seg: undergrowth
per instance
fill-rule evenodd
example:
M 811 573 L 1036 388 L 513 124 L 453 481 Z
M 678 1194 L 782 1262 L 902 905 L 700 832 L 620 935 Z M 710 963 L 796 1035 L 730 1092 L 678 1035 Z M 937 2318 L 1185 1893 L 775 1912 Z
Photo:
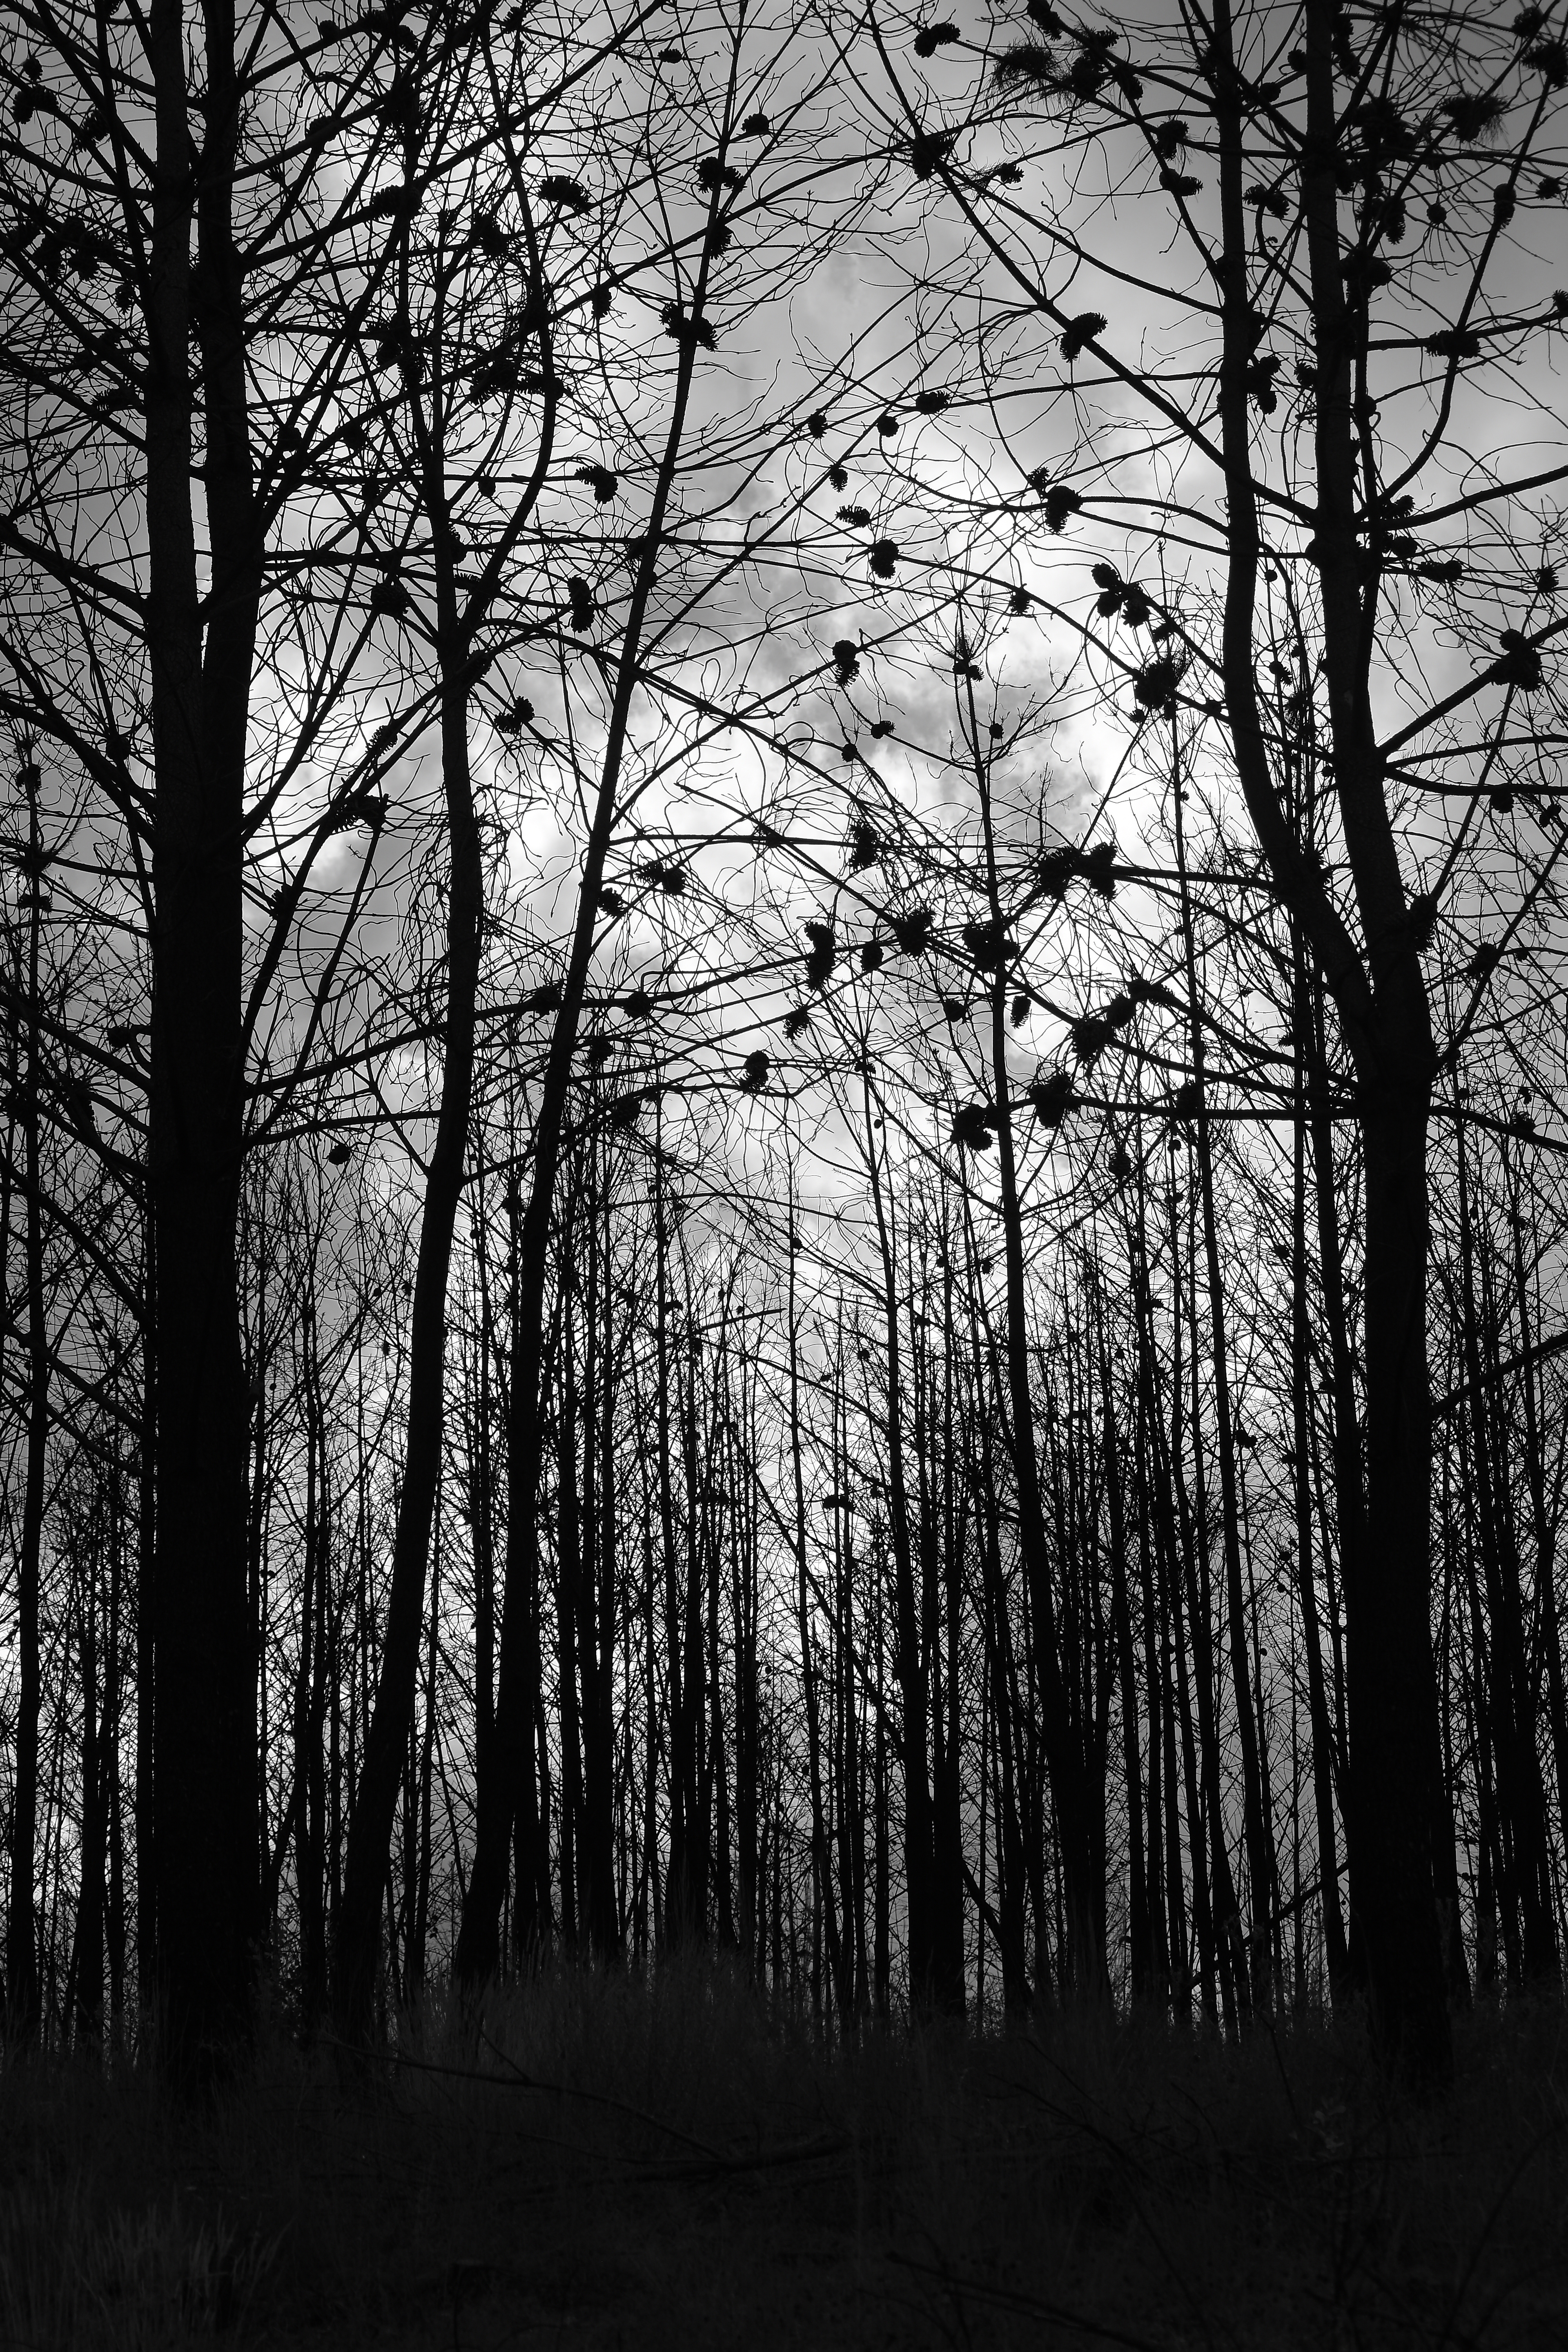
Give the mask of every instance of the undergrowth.
M 220 2341 L 283 2347 L 626 2347 L 785 2346 L 1273 2347 L 1560 2347 L 1568 2341 L 1568 2060 L 1559 2004 L 1476 2012 L 1460 2025 L 1453 2094 L 1421 2105 L 1390 2093 L 1352 2028 L 1276 2023 L 1237 2046 L 1104 2014 L 1047 2016 L 1025 2034 L 877 2033 L 835 2047 L 773 2016 L 731 1976 L 686 1963 L 640 1982 L 562 1968 L 493 1998 L 476 2021 L 432 2001 L 375 2057 L 270 2037 L 208 2108 L 182 2108 L 127 2060 L 10 2058 L 0 2074 L 0 2343 L 34 2352 L 156 2352 Z

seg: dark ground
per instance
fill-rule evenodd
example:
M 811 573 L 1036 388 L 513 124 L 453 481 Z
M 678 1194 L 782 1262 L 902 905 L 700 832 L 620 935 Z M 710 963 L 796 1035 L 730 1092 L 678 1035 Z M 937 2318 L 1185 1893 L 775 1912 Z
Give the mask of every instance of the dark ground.
M 496 2003 L 477 2047 L 430 2021 L 417 2049 L 361 2073 L 328 2046 L 302 2057 L 279 2035 L 209 2116 L 181 2115 L 133 2070 L 28 2063 L 0 2074 L 0 2344 L 38 2352 L 151 2352 L 206 2343 L 471 2352 L 795 2347 L 1568 2347 L 1568 2012 L 1555 2004 L 1465 2021 L 1453 2096 L 1426 2108 L 1387 2095 L 1352 2031 L 1279 2027 L 1240 2050 L 1108 2021 L 1047 2020 L 1028 2038 L 873 2037 L 856 2052 L 824 2053 L 802 2032 L 776 2028 L 737 1986 L 682 1972 L 647 1988 L 565 1973 Z

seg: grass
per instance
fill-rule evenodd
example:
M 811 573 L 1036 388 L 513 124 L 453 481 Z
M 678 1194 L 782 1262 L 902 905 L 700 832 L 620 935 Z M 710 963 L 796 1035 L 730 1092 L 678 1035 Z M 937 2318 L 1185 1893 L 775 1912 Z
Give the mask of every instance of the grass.
M 37 2352 L 155 2352 L 222 2341 L 286 2347 L 1554 2347 L 1568 2344 L 1568 2057 L 1561 2007 L 1478 2013 L 1462 2025 L 1453 2096 L 1426 2108 L 1390 2096 L 1350 2029 L 1279 2028 L 1237 2048 L 1110 2018 L 1047 2018 L 1027 2037 L 870 2036 L 858 2048 L 827 2050 L 775 2020 L 729 1976 L 680 1966 L 641 1984 L 563 1969 L 492 2002 L 477 2043 L 433 2009 L 394 2057 L 367 2063 L 273 2039 L 210 2114 L 179 2111 L 136 2069 L 33 2060 L 0 2073 L 0 2344 Z

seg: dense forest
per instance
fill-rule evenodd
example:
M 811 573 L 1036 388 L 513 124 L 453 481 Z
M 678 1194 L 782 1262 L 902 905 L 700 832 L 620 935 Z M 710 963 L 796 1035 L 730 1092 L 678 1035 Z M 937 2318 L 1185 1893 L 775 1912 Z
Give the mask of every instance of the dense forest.
M 302 2037 L 384 2041 L 437 1984 L 473 1996 L 566 1954 L 634 1974 L 706 1952 L 830 2039 L 927 2013 L 1000 2023 L 1097 2000 L 1246 2040 L 1258 2021 L 1364 2011 L 1390 2064 L 1441 2083 L 1462 2011 L 1559 1987 L 1568 1917 L 1565 730 L 1565 12 L 1467 0 L 1225 0 L 958 16 L 728 0 L 394 0 L 338 18 L 268 0 L 7 0 L 0 54 L 0 721 L 8 765 L 0 923 L 0 1808 L 5 1837 L 5 2023 L 16 2041 L 149 2051 L 199 2076 L 269 2008 Z

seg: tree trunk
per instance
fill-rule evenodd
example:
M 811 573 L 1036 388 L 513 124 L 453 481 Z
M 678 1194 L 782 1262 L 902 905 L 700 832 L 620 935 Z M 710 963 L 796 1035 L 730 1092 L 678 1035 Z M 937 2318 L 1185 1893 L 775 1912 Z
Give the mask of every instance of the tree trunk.
M 6 2024 L 9 2033 L 26 2042 L 36 2039 L 42 2021 L 36 1902 L 38 1748 L 41 1708 L 40 1636 L 40 1574 L 49 1413 L 39 1138 L 39 954 L 43 866 L 38 820 L 38 772 L 29 762 L 26 772 L 33 890 L 29 918 L 26 999 L 27 1032 L 26 1076 L 19 1090 L 16 1082 L 16 1015 L 13 1012 L 12 1098 L 21 1095 L 25 1185 L 25 1277 L 27 1322 L 27 1404 L 25 1484 L 17 1564 L 18 1682 L 6 1948 Z
M 1194 1139 L 1210 1316 L 1210 1335 L 1221 1496 L 1221 1520 L 1232 1686 L 1242 1764 L 1244 1828 L 1250 1884 L 1250 1984 L 1252 2000 L 1265 2010 L 1272 2006 L 1269 1919 L 1275 1895 L 1275 1857 L 1264 1803 L 1263 1773 L 1247 1653 L 1237 1489 L 1237 1472 L 1213 1167 L 1213 1139 L 1205 1079 L 1205 1059 L 1198 987 L 1195 935 L 1186 864 L 1179 751 L 1173 764 L 1175 824 L 1191 1050 L 1197 1097 Z M 1193 1334 L 1195 1374 L 1197 1317 L 1194 1297 Z
M 1358 1590 L 1347 1588 L 1349 1698 L 1354 1780 L 1356 1883 L 1374 2019 L 1384 2049 L 1417 2076 L 1446 2080 L 1453 2063 L 1434 1898 L 1430 1776 L 1436 1694 L 1430 1637 L 1430 1408 L 1426 1347 L 1427 1245 L 1426 1086 L 1424 1078 L 1363 1108 L 1367 1384 L 1367 1551 Z
M 910 1998 L 914 2008 L 962 2005 L 962 1987 L 936 1985 L 931 1790 L 929 1771 L 930 1683 L 924 1625 L 917 1594 L 905 1460 L 903 1387 L 894 1252 L 882 1191 L 868 1065 L 861 1066 L 866 1153 L 880 1262 L 883 1335 L 886 1354 L 889 1528 L 894 1564 L 894 1669 L 902 1698 L 899 1743 L 904 1788 L 904 1853 Z
M 408 1417 L 380 1674 L 347 1832 L 342 1906 L 334 1951 L 332 1999 L 337 2028 L 346 2040 L 363 2040 L 370 2032 L 381 1938 L 381 1916 L 395 1814 L 416 1711 L 426 1584 L 443 1441 L 447 1293 L 456 1219 L 461 1195 L 472 1087 L 483 890 L 481 850 L 469 769 L 468 644 L 458 622 L 450 561 L 438 556 L 441 756 L 448 840 L 447 982 L 440 1105 L 426 1179 L 411 1317 Z M 443 526 L 443 487 L 433 467 L 426 499 Z
M 158 1989 L 170 2059 L 182 2080 L 201 2078 L 246 2026 L 258 1911 L 254 1731 L 247 1601 L 246 1416 L 235 1250 L 243 1112 L 242 864 L 247 729 L 263 552 L 252 488 L 242 273 L 232 228 L 232 181 L 241 114 L 232 7 L 216 0 L 203 8 L 205 134 L 199 181 L 192 175 L 186 37 L 178 0 L 156 0 L 148 21 L 157 138 L 147 310 L 146 460 L 149 587 L 145 608 L 156 793 L 149 1163 L 156 1244 L 156 1552 L 153 1579 L 154 1849 Z M 205 446 L 202 472 L 212 568 L 208 594 L 200 594 L 193 498 L 195 403 L 187 357 L 193 326 L 199 330 Z M 195 198 L 199 258 L 189 256 Z
M 1352 1991 L 1339 1886 L 1338 1841 L 1333 1805 L 1333 1746 L 1323 1670 L 1317 1591 L 1313 1572 L 1309 1419 L 1309 1339 L 1306 1234 L 1306 1048 L 1303 1028 L 1308 1016 L 1300 955 L 1298 951 L 1295 1017 L 1296 1117 L 1293 1134 L 1292 1246 L 1292 1438 L 1298 1582 L 1307 1672 L 1320 1891 L 1331 1999 L 1337 2012 L 1346 2006 Z
M 551 1230 L 575 1048 L 596 938 L 598 900 L 617 814 L 621 773 L 647 614 L 684 436 L 697 345 L 692 337 L 682 343 L 664 450 L 640 551 L 620 653 L 594 814 L 589 830 L 560 1011 L 552 1029 L 535 1124 L 531 1184 L 522 1215 L 509 1399 L 509 1517 L 491 1774 L 476 1790 L 476 1843 L 455 1958 L 457 1979 L 470 1995 L 495 1974 L 500 1959 L 499 1930 L 512 1824 L 538 1695 L 535 1659 L 528 1636 L 526 1595 L 537 1576 L 543 1314 Z M 692 289 L 692 316 L 700 313 L 707 293 L 709 260 L 706 247 Z
M 1226 502 L 1227 556 L 1223 647 L 1226 720 L 1245 798 L 1277 888 L 1305 930 L 1336 1004 L 1356 1069 L 1365 1167 L 1366 1557 L 1346 1581 L 1354 1806 L 1352 1828 L 1352 1898 L 1364 1940 L 1373 2028 L 1390 2069 L 1429 2083 L 1450 2077 L 1452 2053 L 1434 1895 L 1432 1774 L 1438 1739 L 1429 1622 L 1430 1408 L 1426 1374 L 1427 1122 L 1436 1055 L 1418 947 L 1411 930 L 1371 704 L 1369 667 L 1377 573 L 1365 580 L 1357 502 L 1358 428 L 1352 362 L 1367 329 L 1343 278 L 1336 178 L 1335 0 L 1305 0 L 1308 131 L 1302 156 L 1302 188 L 1313 331 L 1315 538 L 1335 791 L 1353 888 L 1361 949 L 1296 837 L 1276 792 L 1259 719 L 1254 622 L 1262 556 L 1247 375 L 1258 344 L 1247 273 L 1246 126 L 1230 0 L 1218 0 L 1214 18 L 1214 114 L 1219 144 L 1224 358 L 1218 385 Z

